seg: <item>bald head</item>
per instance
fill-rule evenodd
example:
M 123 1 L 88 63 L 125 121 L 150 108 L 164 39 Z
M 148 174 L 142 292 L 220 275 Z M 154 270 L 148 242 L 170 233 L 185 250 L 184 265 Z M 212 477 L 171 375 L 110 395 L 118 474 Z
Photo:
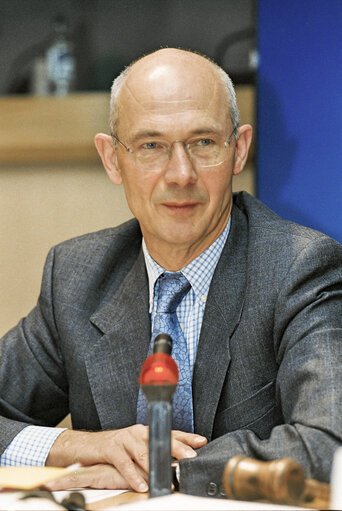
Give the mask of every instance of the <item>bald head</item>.
M 128 104 L 133 108 L 143 108 L 158 112 L 169 111 L 173 104 L 177 105 L 184 104 L 187 108 L 196 107 L 196 99 L 200 93 L 202 102 L 210 103 L 214 99 L 219 99 L 220 108 L 227 111 L 227 115 L 230 119 L 233 127 L 239 127 L 239 116 L 234 89 L 231 80 L 222 69 L 207 58 L 189 51 L 167 48 L 152 53 L 138 60 L 125 69 L 113 83 L 111 99 L 110 126 L 112 133 L 116 134 L 119 122 L 123 117 Z

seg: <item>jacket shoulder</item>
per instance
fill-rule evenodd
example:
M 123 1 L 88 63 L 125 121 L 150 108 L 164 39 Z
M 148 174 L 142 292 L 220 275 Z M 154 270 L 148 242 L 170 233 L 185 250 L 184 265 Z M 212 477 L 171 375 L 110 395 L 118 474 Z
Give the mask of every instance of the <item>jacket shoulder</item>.
M 141 250 L 141 231 L 137 221 L 133 219 L 116 227 L 106 229 L 76 237 L 58 244 L 50 250 L 45 264 L 43 282 L 47 280 L 46 276 L 53 275 L 55 288 L 60 296 L 74 296 L 76 300 L 81 295 L 87 296 L 91 287 L 93 295 L 96 291 L 101 295 L 114 281 L 117 287 L 136 260 Z
M 113 228 L 108 228 L 78 236 L 62 242 L 53 247 L 56 254 L 66 255 L 70 255 L 74 253 L 77 258 L 87 257 L 91 254 L 92 257 L 100 256 L 104 253 L 112 250 L 120 252 L 128 246 L 132 247 L 136 244 L 141 245 L 141 233 L 139 225 L 135 218 L 130 220 Z
M 234 194 L 234 205 L 244 214 L 248 221 L 249 235 L 253 237 L 253 234 L 260 239 L 272 239 L 275 235 L 279 244 L 282 240 L 288 242 L 292 241 L 299 244 L 305 245 L 312 242 L 320 241 L 328 241 L 337 246 L 340 244 L 323 233 L 296 223 L 283 219 L 259 200 L 246 192 L 239 192 Z

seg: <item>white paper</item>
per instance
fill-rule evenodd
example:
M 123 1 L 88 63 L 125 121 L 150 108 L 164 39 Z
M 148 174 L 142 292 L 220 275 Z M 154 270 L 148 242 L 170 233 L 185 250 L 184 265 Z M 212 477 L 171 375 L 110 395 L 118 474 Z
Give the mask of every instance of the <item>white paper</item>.
M 162 511 L 173 511 L 178 510 L 195 511 L 236 510 L 234 511 L 247 510 L 281 511 L 292 510 L 299 510 L 308 511 L 308 509 L 294 506 L 284 506 L 280 505 L 255 502 L 237 501 L 225 499 L 206 498 L 198 497 L 178 493 L 168 496 L 151 499 L 141 500 L 128 504 L 112 507 L 105 507 L 106 511 L 142 510 L 151 511 L 155 510 Z M 18 496 L 22 495 L 22 492 L 5 492 L 0 494 L 0 511 L 43 510 L 60 508 L 53 507 L 53 502 L 42 499 L 30 499 L 26 501 L 17 501 Z M 92 490 L 76 489 L 70 491 L 78 491 L 84 495 L 87 504 L 88 504 L 119 495 L 128 490 Z M 71 492 L 69 491 L 57 491 L 53 493 L 58 503 Z
M 179 510 L 194 511 L 237 510 L 263 510 L 267 511 L 284 510 L 300 510 L 307 511 L 307 508 L 301 508 L 294 506 L 282 506 L 274 504 L 269 504 L 254 502 L 238 501 L 225 499 L 205 498 L 192 496 L 179 493 L 157 498 L 140 501 L 126 505 L 122 505 L 118 508 L 106 508 L 106 511 L 117 509 L 115 511 L 134 510 L 138 511 L 142 510 L 151 511 L 155 510 L 162 511 L 172 511 Z
M 55 502 L 51 500 L 43 498 L 31 498 L 22 500 L 20 497 L 23 495 L 23 492 L 6 492 L 0 493 L 0 511 L 54 511 L 62 510 L 63 508 Z

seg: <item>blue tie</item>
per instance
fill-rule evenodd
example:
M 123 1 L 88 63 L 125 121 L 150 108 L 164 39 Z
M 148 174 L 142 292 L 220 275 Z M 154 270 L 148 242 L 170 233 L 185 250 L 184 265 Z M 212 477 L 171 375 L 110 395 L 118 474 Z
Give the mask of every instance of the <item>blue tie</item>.
M 177 273 L 164 273 L 159 278 L 159 290 L 157 304 L 157 309 L 155 317 L 149 350 L 149 355 L 152 353 L 154 340 L 158 334 L 163 333 L 170 335 L 173 341 L 172 354 L 178 365 L 179 371 L 179 382 L 173 398 L 173 402 L 172 406 L 173 412 L 172 429 L 182 430 L 188 432 L 193 432 L 193 413 L 192 390 L 192 379 L 186 342 L 176 314 L 176 310 L 179 304 L 191 287 L 187 279 L 179 272 Z M 140 388 L 139 392 L 137 410 L 137 423 L 141 423 L 146 424 L 146 415 L 147 401 Z

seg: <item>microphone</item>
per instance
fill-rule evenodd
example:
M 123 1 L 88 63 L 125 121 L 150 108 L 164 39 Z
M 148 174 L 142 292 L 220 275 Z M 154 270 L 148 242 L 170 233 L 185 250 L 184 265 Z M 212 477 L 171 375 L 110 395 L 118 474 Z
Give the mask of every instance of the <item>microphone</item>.
M 139 383 L 147 399 L 148 403 L 149 443 L 149 490 L 150 498 L 166 495 L 171 493 L 172 476 L 171 467 L 171 438 L 172 416 L 171 400 L 178 382 L 178 367 L 175 361 L 171 356 L 172 344 L 172 338 L 165 333 L 161 333 L 155 338 L 153 346 L 153 354 L 148 357 L 143 364 L 139 379 Z

